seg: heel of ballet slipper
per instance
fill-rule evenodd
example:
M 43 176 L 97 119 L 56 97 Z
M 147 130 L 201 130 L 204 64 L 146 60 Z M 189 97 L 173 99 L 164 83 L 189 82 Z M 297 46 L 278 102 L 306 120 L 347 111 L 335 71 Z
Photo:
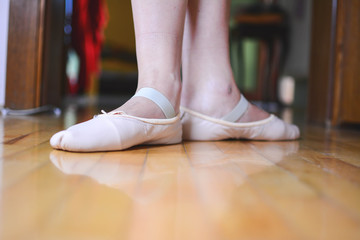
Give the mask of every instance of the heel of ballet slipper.
M 161 137 L 157 137 L 154 139 L 152 139 L 146 143 L 144 143 L 150 145 L 165 144 L 174 144 L 181 143 L 182 141 L 182 134 L 183 130 L 182 129 L 182 125 L 180 121 L 178 121 L 178 122 L 171 127 L 172 128 L 167 129 Z

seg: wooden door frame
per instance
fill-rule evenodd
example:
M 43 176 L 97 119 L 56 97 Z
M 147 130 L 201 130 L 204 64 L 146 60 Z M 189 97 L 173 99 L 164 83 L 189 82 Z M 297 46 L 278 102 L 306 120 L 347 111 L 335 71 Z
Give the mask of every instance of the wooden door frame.
M 312 122 L 320 123 L 329 126 L 336 126 L 345 123 L 360 123 L 360 112 L 359 108 L 353 105 L 353 101 L 359 102 L 360 98 L 358 92 L 360 89 L 360 84 L 358 83 L 360 51 L 358 44 L 360 37 L 358 32 L 359 20 L 358 12 L 360 8 L 360 3 L 356 0 L 349 0 L 345 1 L 337 0 L 321 0 L 317 1 L 313 1 L 311 59 L 309 86 L 308 115 L 308 119 Z
M 323 1 L 313 1 L 312 12 L 312 27 L 310 60 L 311 58 L 309 81 L 309 95 L 307 112 L 308 110 L 308 118 L 311 122 L 324 123 L 330 124 L 330 114 L 332 97 L 332 92 L 331 90 L 334 77 L 332 70 L 334 65 L 334 41 L 336 28 L 334 26 L 334 21 L 336 21 L 336 0 L 329 1 L 327 0 Z
M 13 109 L 26 109 L 38 107 L 42 105 L 51 104 L 58 105 L 60 102 L 62 81 L 64 77 L 64 73 L 63 54 L 64 50 L 62 37 L 63 33 L 63 20 L 64 14 L 56 14 L 56 12 L 64 13 L 60 7 L 65 7 L 61 0 L 10 0 L 9 22 L 6 82 L 5 107 Z M 54 33 L 57 37 L 56 39 L 52 38 Z M 55 88 L 56 91 L 48 91 Z M 54 64 L 59 64 L 54 68 Z M 56 5 L 56 11 L 53 10 Z

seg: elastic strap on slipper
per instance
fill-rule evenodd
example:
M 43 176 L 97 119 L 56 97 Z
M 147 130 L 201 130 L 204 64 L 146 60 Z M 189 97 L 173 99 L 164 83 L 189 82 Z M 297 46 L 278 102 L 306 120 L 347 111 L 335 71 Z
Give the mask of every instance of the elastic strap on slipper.
M 167 118 L 172 118 L 176 116 L 175 110 L 170 102 L 163 94 L 156 90 L 152 88 L 142 88 L 132 97 L 137 97 L 139 96 L 144 97 L 152 101 L 159 106 L 159 107 Z
M 230 122 L 234 122 L 238 120 L 246 111 L 248 109 L 249 103 L 243 95 L 242 94 L 239 102 L 231 112 L 222 118 L 222 120 L 228 121 Z

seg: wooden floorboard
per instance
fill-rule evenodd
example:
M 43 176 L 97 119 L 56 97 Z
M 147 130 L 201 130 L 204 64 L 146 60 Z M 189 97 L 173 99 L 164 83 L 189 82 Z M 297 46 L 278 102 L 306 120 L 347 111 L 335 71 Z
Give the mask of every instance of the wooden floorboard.
M 0 117 L 0 239 L 8 240 L 27 239 L 87 239 L 129 239 L 133 240 L 204 239 L 216 240 L 261 239 L 360 239 L 360 131 L 348 129 L 328 129 L 304 124 L 300 141 L 263 142 L 259 141 L 233 141 L 195 142 L 187 141 L 180 144 L 164 146 L 137 146 L 125 151 L 89 153 L 75 153 L 53 150 L 48 143 L 52 134 L 72 124 L 92 117 L 95 109 L 83 109 L 79 111 L 66 110 L 63 116 L 42 115 L 27 117 Z

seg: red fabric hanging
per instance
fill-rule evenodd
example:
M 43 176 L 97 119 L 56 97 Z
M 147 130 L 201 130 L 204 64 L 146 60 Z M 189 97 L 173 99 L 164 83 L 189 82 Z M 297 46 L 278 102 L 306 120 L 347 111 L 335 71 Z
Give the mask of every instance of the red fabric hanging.
M 72 30 L 72 45 L 80 59 L 80 69 L 78 86 L 76 92 L 89 92 L 91 85 L 91 78 L 98 75 L 100 69 L 99 64 L 101 49 L 104 38 L 103 32 L 108 20 L 108 14 L 105 0 L 74 0 L 73 5 Z

